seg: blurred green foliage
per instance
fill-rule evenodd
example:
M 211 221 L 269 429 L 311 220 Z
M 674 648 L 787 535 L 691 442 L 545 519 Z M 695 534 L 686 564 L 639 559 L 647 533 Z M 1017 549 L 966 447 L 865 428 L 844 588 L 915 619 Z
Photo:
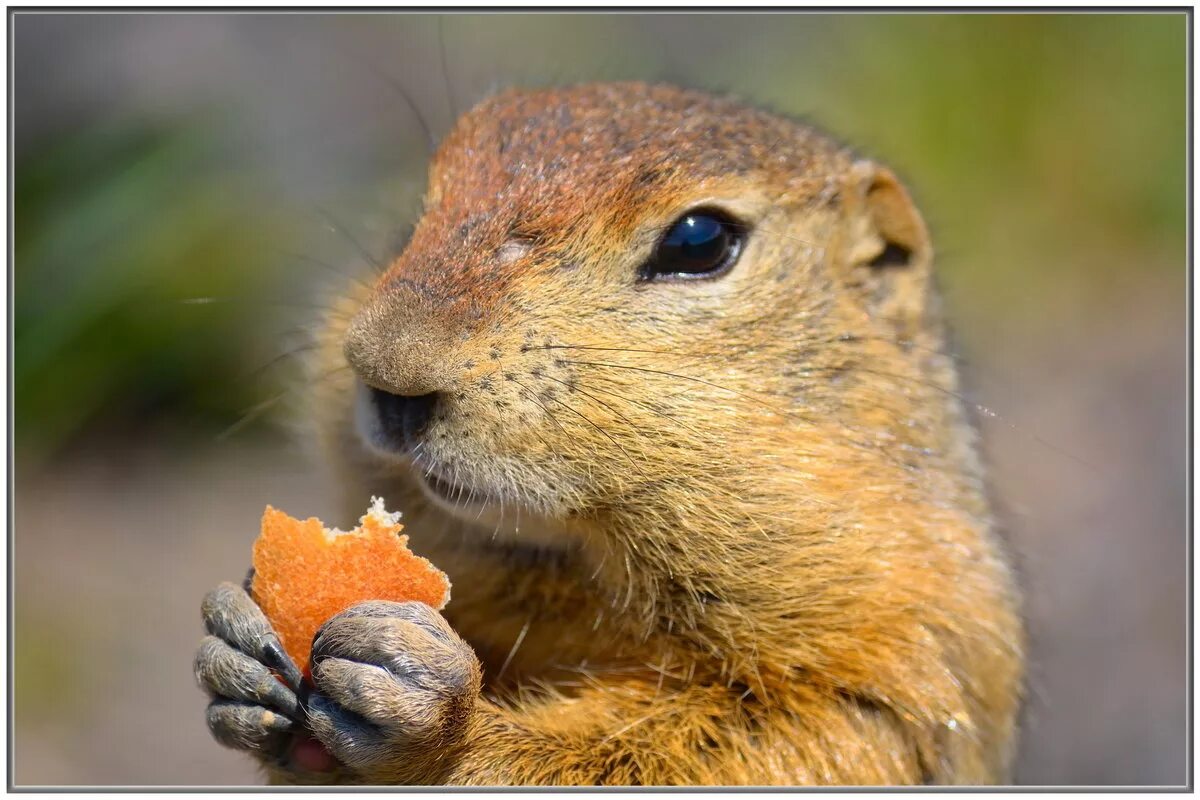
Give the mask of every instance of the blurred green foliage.
M 164 417 L 178 425 L 194 425 L 207 433 L 261 398 L 261 388 L 237 377 L 247 371 L 248 348 L 245 333 L 256 317 L 249 302 L 265 284 L 278 280 L 274 267 L 280 260 L 268 245 L 278 224 L 268 202 L 253 200 L 260 192 L 222 149 L 212 123 L 189 118 L 167 125 L 124 119 L 80 130 L 45 145 L 16 166 L 14 356 L 16 437 L 27 453 L 50 453 L 90 426 L 126 426 Z M 195 303 L 196 297 L 217 299 L 211 303 Z

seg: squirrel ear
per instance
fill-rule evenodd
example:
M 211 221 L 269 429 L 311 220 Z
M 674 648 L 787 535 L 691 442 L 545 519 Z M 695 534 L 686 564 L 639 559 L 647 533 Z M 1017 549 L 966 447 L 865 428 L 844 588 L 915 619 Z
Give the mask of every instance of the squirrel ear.
M 928 290 L 932 259 L 932 248 L 925 224 L 905 188 L 890 170 L 868 161 L 858 161 L 851 168 L 846 189 L 846 209 L 849 228 L 844 262 L 850 285 L 857 289 L 870 315 L 892 323 L 902 335 L 910 335 L 921 322 L 928 302 Z

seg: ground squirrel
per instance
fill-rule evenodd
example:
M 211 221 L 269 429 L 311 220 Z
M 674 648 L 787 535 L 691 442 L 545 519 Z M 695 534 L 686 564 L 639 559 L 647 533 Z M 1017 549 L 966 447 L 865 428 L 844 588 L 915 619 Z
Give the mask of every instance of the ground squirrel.
M 992 530 L 972 426 L 960 402 L 931 279 L 931 246 L 922 220 L 896 176 L 804 125 L 723 97 L 661 85 L 619 83 L 500 93 L 463 115 L 433 156 L 423 214 L 404 250 L 371 285 L 349 290 L 326 318 L 311 370 L 310 417 L 346 488 L 348 509 L 360 511 L 373 493 L 402 511 L 415 549 L 450 573 L 454 595 L 443 616 L 420 604 L 367 603 L 330 620 L 314 639 L 313 693 L 299 698 L 268 676 L 265 664 L 296 680 L 244 590 L 227 583 L 204 603 L 210 635 L 196 662 L 199 678 L 215 697 L 207 717 L 218 740 L 254 752 L 276 782 L 467 784 L 862 784 L 991 783 L 1007 779 L 1022 681 L 1023 641 L 1013 577 Z

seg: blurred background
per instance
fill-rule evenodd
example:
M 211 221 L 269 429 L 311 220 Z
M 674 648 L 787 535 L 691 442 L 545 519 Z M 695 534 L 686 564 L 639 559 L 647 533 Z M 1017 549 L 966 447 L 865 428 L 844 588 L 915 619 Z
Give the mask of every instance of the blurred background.
M 427 136 L 395 86 L 404 86 L 436 137 L 458 112 L 499 87 L 603 79 L 661 79 L 732 93 L 809 120 L 893 166 L 910 184 L 935 234 L 941 280 L 971 396 L 991 412 L 980 419 L 1000 516 L 1022 575 L 1033 642 L 1030 691 L 1015 779 L 1026 784 L 1182 784 L 1186 779 L 1186 619 L 1186 52 L 1186 15 L 735 15 L 448 15 L 86 14 L 17 12 L 13 19 L 15 138 L 15 774 L 16 784 L 235 784 L 259 782 L 248 761 L 210 741 L 190 663 L 201 633 L 198 600 L 217 581 L 242 578 L 265 503 L 339 522 L 321 470 L 287 430 L 296 349 L 331 289 L 400 242 L 414 216 L 424 180 Z

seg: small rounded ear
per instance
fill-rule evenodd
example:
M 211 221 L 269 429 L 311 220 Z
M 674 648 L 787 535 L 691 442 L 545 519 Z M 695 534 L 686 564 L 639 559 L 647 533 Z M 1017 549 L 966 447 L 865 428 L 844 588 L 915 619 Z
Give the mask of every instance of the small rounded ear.
M 859 290 L 869 315 L 895 324 L 898 333 L 909 335 L 921 324 L 929 299 L 928 295 L 932 250 L 926 226 L 905 188 L 890 170 L 868 161 L 858 161 L 850 169 L 845 190 L 848 236 L 844 252 L 848 283 Z

